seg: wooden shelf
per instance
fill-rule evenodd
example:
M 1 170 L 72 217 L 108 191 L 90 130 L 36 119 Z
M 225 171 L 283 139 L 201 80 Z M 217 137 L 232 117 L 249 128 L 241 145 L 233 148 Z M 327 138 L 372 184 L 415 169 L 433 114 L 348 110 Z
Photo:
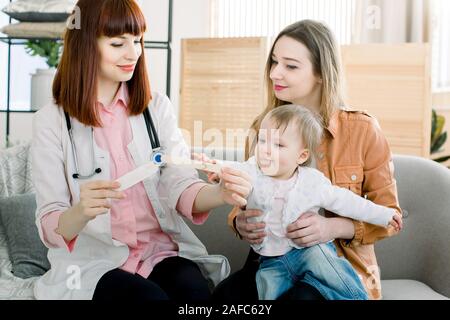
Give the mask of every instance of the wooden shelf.
M 2 109 L 1 108 L 0 113 L 8 113 L 6 112 L 11 113 L 34 113 L 38 110 L 11 110 L 7 111 L 6 109 Z
M 4 37 L 0 37 L 0 41 L 11 45 L 17 45 L 17 46 L 26 44 L 28 40 L 47 40 L 62 41 L 62 39 L 60 38 L 38 37 L 6 37 L 2 36 Z M 168 42 L 164 41 L 144 41 L 144 48 L 147 49 L 167 49 L 171 46 Z

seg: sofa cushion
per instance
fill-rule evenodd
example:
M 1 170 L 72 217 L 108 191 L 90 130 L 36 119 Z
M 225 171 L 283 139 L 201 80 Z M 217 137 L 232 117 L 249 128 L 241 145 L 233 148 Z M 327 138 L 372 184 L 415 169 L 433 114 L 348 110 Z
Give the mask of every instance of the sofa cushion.
M 448 300 L 448 298 L 438 293 L 431 288 L 425 284 L 421 282 L 413 280 L 382 280 L 382 294 L 384 300 Z
M 0 197 L 0 222 L 3 226 L 9 255 L 12 265 L 12 273 L 16 276 L 23 279 L 42 275 L 51 267 L 47 258 L 48 249 L 41 242 L 35 222 L 36 203 L 34 194 L 24 194 L 10 197 Z
M 30 143 L 25 143 L 4 150 L 0 150 L 0 196 L 8 197 L 17 194 L 34 193 L 34 188 L 32 182 L 31 168 Z

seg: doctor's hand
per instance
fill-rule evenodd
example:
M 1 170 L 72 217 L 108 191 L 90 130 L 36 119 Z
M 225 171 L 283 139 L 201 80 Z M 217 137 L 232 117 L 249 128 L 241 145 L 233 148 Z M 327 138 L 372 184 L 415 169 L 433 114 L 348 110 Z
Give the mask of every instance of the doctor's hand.
M 245 207 L 247 203 L 247 198 L 252 190 L 251 177 L 245 172 L 231 168 L 227 167 L 223 167 L 220 174 L 221 178 L 220 187 L 220 193 L 223 200 L 226 203 L 234 206 Z
M 214 159 L 211 159 L 203 153 L 192 153 L 192 159 L 195 160 L 204 162 L 212 164 L 216 164 L 218 162 Z M 220 179 L 219 174 L 212 172 L 205 172 L 205 173 L 207 176 L 209 182 L 212 183 L 219 183 L 220 181 Z
M 108 212 L 111 207 L 110 199 L 125 199 L 125 192 L 114 191 L 120 187 L 120 185 L 117 181 L 91 181 L 80 186 L 80 202 L 76 206 L 77 210 L 76 211 L 84 220 L 88 221 L 93 219 L 97 216 Z

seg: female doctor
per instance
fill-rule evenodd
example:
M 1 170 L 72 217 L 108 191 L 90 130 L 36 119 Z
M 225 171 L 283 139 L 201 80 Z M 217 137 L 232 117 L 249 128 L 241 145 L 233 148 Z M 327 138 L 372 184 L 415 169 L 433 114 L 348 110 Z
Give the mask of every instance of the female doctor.
M 157 170 L 147 179 L 125 190 L 120 189 L 117 179 L 141 165 L 150 162 L 156 151 L 178 157 L 190 157 L 190 153 L 179 129 L 169 101 L 165 96 L 150 92 L 143 49 L 143 35 L 146 29 L 145 18 L 134 0 L 80 0 L 77 4 L 81 13 L 81 28 L 66 30 L 64 49 L 53 87 L 54 105 L 47 106 L 35 114 L 33 125 L 32 157 L 37 206 L 36 221 L 41 239 L 49 249 L 48 256 L 52 268 L 36 282 L 34 292 L 37 299 L 152 300 L 200 301 L 210 297 L 210 284 L 217 284 L 229 274 L 229 266 L 225 257 L 208 255 L 204 246 L 183 221 L 182 215 L 199 225 L 205 221 L 210 210 L 226 203 L 242 207 L 251 188 L 248 175 L 227 168 L 222 171 L 224 183 L 219 186 L 206 184 L 199 179 L 196 170 L 169 165 Z

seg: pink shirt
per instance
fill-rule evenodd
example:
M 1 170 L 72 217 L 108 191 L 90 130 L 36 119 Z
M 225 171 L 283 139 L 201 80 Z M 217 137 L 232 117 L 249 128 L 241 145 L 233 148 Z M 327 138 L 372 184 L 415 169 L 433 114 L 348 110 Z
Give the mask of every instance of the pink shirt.
M 112 238 L 128 245 L 130 251 L 128 259 L 120 268 L 131 273 L 137 273 L 147 279 L 156 264 L 165 258 L 177 255 L 178 247 L 167 234 L 162 231 L 149 198 L 142 182 L 124 191 L 127 197 L 121 200 L 112 200 L 111 215 L 111 222 Z M 115 180 L 136 167 L 127 147 L 132 140 L 132 132 L 127 112 L 128 94 L 126 86 L 124 82 L 120 87 L 113 101 L 110 106 L 105 106 L 99 102 L 98 104 L 99 112 L 103 127 L 94 127 L 94 134 L 95 141 L 99 147 L 109 152 L 110 160 L 111 180 Z M 70 251 L 74 250 L 76 238 L 69 242 L 65 241 L 63 237 L 55 232 L 61 212 L 51 212 L 41 218 L 44 240 L 49 247 L 66 248 Z M 195 183 L 183 192 L 177 204 L 177 211 L 196 224 L 203 224 L 208 216 L 208 212 L 192 214 L 192 210 L 195 199 L 200 189 L 206 185 L 205 183 Z

